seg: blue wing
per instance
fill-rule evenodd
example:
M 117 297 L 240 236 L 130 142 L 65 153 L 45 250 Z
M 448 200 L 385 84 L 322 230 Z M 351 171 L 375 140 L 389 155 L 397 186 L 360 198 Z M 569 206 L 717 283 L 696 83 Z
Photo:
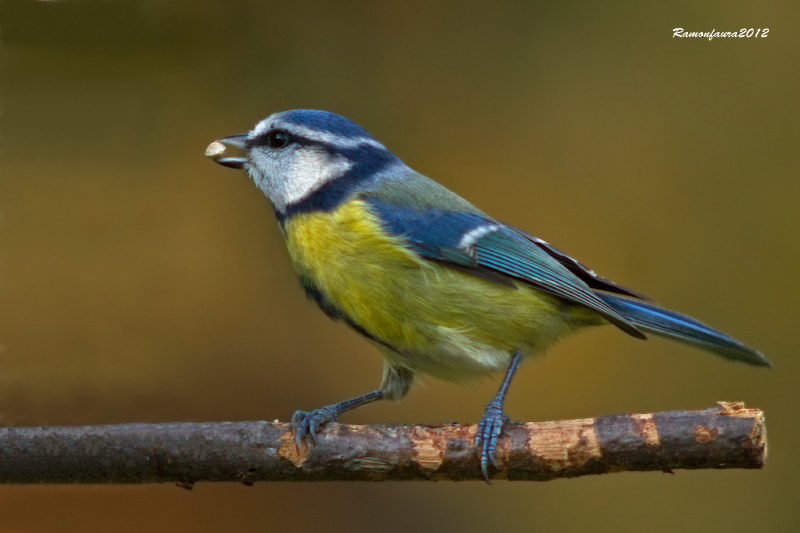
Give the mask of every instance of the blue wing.
M 632 323 L 593 293 L 593 288 L 638 297 L 638 295 L 605 280 L 542 241 L 478 213 L 458 212 L 433 209 L 419 210 L 372 198 L 365 198 L 388 233 L 404 238 L 415 251 L 427 259 L 442 262 L 459 269 L 503 283 L 510 278 L 523 281 L 541 290 L 575 303 L 591 308 L 624 331 L 637 338 L 646 338 Z

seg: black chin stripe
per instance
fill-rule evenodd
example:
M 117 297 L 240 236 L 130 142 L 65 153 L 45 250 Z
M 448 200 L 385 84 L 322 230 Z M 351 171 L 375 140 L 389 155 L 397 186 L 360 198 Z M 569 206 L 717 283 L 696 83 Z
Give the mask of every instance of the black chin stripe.
M 352 167 L 343 175 L 326 183 L 307 197 L 295 203 L 287 205 L 285 213 L 276 213 L 280 222 L 298 214 L 317 211 L 328 212 L 333 210 L 351 195 L 361 185 L 372 180 L 377 175 L 392 165 L 400 163 L 399 159 L 386 149 L 365 144 L 353 149 L 336 148 L 331 151 L 344 157 L 352 163 Z

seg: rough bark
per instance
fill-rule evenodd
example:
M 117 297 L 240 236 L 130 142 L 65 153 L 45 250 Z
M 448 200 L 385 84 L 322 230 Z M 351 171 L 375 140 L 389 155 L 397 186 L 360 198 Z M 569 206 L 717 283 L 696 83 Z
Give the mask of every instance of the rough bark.
M 176 482 L 188 488 L 197 481 L 236 481 L 247 484 L 258 481 L 407 480 L 483 480 L 474 448 L 475 425 L 419 426 L 362 426 L 331 424 L 318 433 L 317 444 L 296 449 L 290 424 L 261 422 L 211 423 L 136 424 L 76 427 L 0 428 L 0 483 L 151 483 Z M 704 410 L 607 416 L 590 419 L 534 423 L 513 423 L 506 427 L 496 455 L 501 469 L 493 472 L 494 479 L 547 481 L 558 478 L 626 471 L 671 471 L 675 469 L 723 468 L 763 468 L 766 454 L 766 433 L 763 413 L 736 403 L 721 402 L 719 407 Z

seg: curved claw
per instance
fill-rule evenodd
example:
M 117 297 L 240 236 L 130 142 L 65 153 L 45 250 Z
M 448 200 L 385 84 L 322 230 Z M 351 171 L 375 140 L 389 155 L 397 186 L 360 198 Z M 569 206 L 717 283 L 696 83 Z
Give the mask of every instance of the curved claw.
M 502 400 L 495 397 L 487 406 L 483 416 L 478 426 L 476 437 L 476 450 L 479 455 L 481 466 L 481 470 L 486 481 L 490 484 L 490 477 L 488 471 L 489 462 L 497 469 L 499 469 L 496 459 L 496 449 L 499 438 L 502 433 L 504 425 L 509 421 L 508 417 L 502 412 Z
M 292 418 L 292 425 L 296 431 L 295 440 L 296 447 L 299 453 L 301 445 L 304 440 L 312 444 L 316 445 L 316 431 L 323 425 L 329 422 L 336 421 L 338 414 L 329 406 L 309 412 L 299 410 L 295 412 Z

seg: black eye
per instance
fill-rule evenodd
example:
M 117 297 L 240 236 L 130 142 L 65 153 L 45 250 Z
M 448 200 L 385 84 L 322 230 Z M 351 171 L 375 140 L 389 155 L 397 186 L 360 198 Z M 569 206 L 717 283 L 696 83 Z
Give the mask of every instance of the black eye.
M 278 149 L 287 146 L 290 142 L 290 138 L 288 134 L 284 131 L 276 130 L 268 133 L 266 137 L 266 143 L 269 147 Z

